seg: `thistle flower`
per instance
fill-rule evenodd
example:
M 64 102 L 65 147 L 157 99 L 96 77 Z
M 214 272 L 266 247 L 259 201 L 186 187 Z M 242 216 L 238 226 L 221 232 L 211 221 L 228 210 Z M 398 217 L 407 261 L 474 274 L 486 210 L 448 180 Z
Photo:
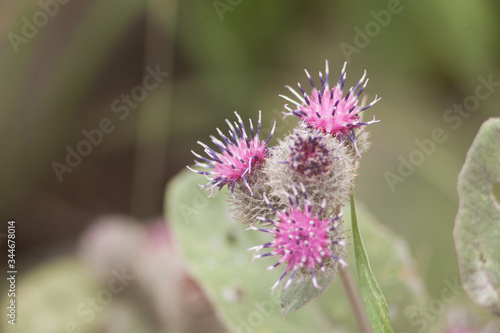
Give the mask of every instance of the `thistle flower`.
M 234 112 L 239 122 L 234 122 L 234 127 L 228 119 L 225 119 L 229 127 L 229 136 L 224 135 L 217 127 L 217 129 L 222 141 L 213 136 L 209 136 L 220 152 L 217 152 L 203 143 L 199 141 L 198 142 L 204 149 L 209 158 L 206 158 L 192 151 L 193 154 L 202 161 L 195 160 L 195 165 L 202 168 L 211 169 L 210 171 L 200 171 L 187 167 L 192 171 L 206 176 L 209 181 L 203 188 L 208 187 L 211 191 L 211 197 L 213 194 L 213 189 L 217 187 L 219 191 L 226 184 L 231 187 L 231 191 L 234 197 L 234 188 L 237 182 L 242 181 L 252 194 L 252 190 L 247 180 L 246 176 L 251 173 L 252 168 L 260 168 L 265 158 L 268 154 L 268 150 L 267 146 L 274 132 L 275 126 L 275 122 L 269 137 L 266 141 L 261 141 L 259 138 L 261 127 L 261 113 L 259 110 L 259 119 L 256 133 L 254 129 L 251 119 L 249 120 L 251 133 L 250 138 L 247 134 L 243 121 L 237 112 Z
M 334 159 L 341 158 L 338 156 L 331 156 L 331 152 L 328 148 L 323 136 L 319 133 L 308 132 L 309 135 L 301 135 L 297 130 L 291 138 L 290 153 L 288 159 L 279 163 L 288 164 L 289 167 L 309 178 L 323 174 L 327 171 Z
M 273 292 L 287 273 L 292 272 L 284 288 L 288 288 L 292 282 L 294 277 L 298 273 L 310 273 L 313 285 L 320 290 L 315 271 L 318 265 L 323 274 L 326 270 L 326 264 L 330 270 L 330 265 L 334 262 L 333 269 L 337 269 L 337 264 L 346 265 L 343 258 L 345 251 L 345 242 L 340 222 L 341 214 L 331 218 L 322 218 L 321 215 L 326 205 L 326 200 L 324 200 L 319 211 L 314 215 L 311 203 L 307 198 L 304 187 L 302 186 L 304 194 L 303 209 L 300 208 L 300 202 L 298 194 L 295 189 L 295 201 L 288 195 L 290 207 L 279 212 L 275 209 L 264 194 L 264 199 L 275 213 L 277 222 L 264 217 L 259 219 L 274 226 L 266 230 L 251 225 L 248 229 L 274 234 L 274 240 L 270 242 L 248 249 L 258 251 L 264 248 L 272 248 L 271 252 L 254 255 L 254 259 L 269 256 L 278 256 L 278 262 L 267 269 L 273 269 L 282 264 L 286 264 L 285 271 L 272 287 Z
M 320 71 L 321 90 L 316 88 L 311 77 L 306 69 L 305 71 L 312 88 L 311 94 L 308 96 L 299 83 L 297 83 L 302 95 L 288 85 L 286 87 L 294 94 L 298 101 L 292 99 L 283 95 L 279 96 L 296 105 L 294 110 L 285 103 L 285 108 L 290 112 L 284 112 L 285 116 L 291 115 L 295 115 L 305 122 L 308 128 L 319 129 L 325 133 L 331 134 L 341 140 L 347 136 L 355 145 L 356 141 L 356 136 L 354 130 L 363 126 L 377 122 L 374 117 L 373 121 L 366 122 L 362 122 L 359 114 L 373 105 L 380 99 L 376 96 L 374 100 L 366 106 L 358 105 L 360 96 L 369 81 L 366 79 L 366 71 L 356 86 L 350 88 L 344 97 L 343 93 L 346 77 L 345 69 L 347 62 L 345 62 L 338 81 L 335 87 L 330 88 L 329 83 L 329 74 L 328 61 L 326 61 L 325 72 L 325 77 Z
M 322 199 L 326 198 L 328 203 L 327 212 L 336 211 L 349 197 L 356 175 L 356 155 L 348 145 L 341 143 L 330 134 L 326 134 L 319 130 L 313 130 L 302 127 L 295 130 L 276 146 L 271 151 L 262 170 L 267 176 L 267 181 L 272 190 L 268 192 L 272 198 L 279 197 L 282 204 L 286 204 L 287 198 L 283 193 L 293 193 L 293 187 L 297 184 L 303 184 L 315 208 L 321 205 Z

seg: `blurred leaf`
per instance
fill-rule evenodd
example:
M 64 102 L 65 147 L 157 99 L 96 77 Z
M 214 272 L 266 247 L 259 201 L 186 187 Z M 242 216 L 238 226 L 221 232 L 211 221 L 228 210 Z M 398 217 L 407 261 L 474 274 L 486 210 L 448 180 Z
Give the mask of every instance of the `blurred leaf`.
M 352 313 L 339 280 L 335 281 L 324 295 L 306 305 L 302 309 L 291 314 L 284 320 L 280 312 L 280 300 L 275 296 L 271 296 L 270 289 L 281 273 L 264 269 L 275 262 L 264 257 L 252 263 L 247 248 L 267 242 L 265 233 L 253 232 L 243 232 L 243 226 L 236 223 L 228 213 L 227 193 L 219 193 L 215 198 L 207 199 L 207 193 L 197 185 L 205 179 L 186 170 L 174 178 L 167 188 L 165 210 L 172 225 L 181 248 L 193 275 L 198 281 L 214 306 L 224 324 L 232 330 L 238 329 L 242 331 L 252 329 L 257 332 L 356 332 Z M 398 332 L 406 328 L 409 324 L 403 310 L 409 305 L 420 307 L 425 296 L 419 280 L 414 272 L 406 244 L 386 228 L 379 223 L 360 205 L 360 215 L 363 220 L 365 240 L 374 264 L 374 271 L 381 280 L 381 287 L 389 297 L 389 308 Z M 345 230 L 350 227 L 350 216 L 346 213 L 344 225 Z M 353 258 L 348 258 L 350 265 L 354 265 Z M 406 332 L 417 332 L 411 328 Z
M 454 236 L 463 286 L 471 299 L 494 314 L 500 317 L 500 205 L 496 200 L 492 190 L 495 183 L 500 182 L 500 118 L 491 118 L 482 125 L 467 154 L 466 160 L 458 179 L 459 208 L 455 222 Z
M 73 332 L 88 333 L 101 332 L 148 333 L 153 331 L 141 313 L 138 303 L 119 296 L 131 287 L 126 280 L 120 280 L 129 274 L 120 269 L 116 270 L 116 276 L 112 269 L 109 278 L 105 283 L 101 283 L 80 260 L 75 257 L 70 256 L 48 261 L 36 268 L 27 271 L 16 283 L 16 326 L 9 324 L 4 319 L 0 324 L 0 331 L 8 333 L 29 332 Z M 4 297 L 1 304 L 4 310 L 7 306 L 8 298 Z
M 86 298 L 98 291 L 98 285 L 89 272 L 82 264 L 73 258 L 67 258 L 45 264 L 27 273 L 24 278 L 19 280 L 17 287 L 18 291 L 17 298 L 18 308 L 16 329 L 25 332 L 53 332 L 64 329 L 68 322 L 75 322 L 80 325 L 84 317 L 78 317 L 76 311 L 79 304 L 85 302 Z M 95 327 L 95 321 L 88 326 L 91 332 Z
M 375 333 L 382 332 L 393 332 L 391 326 L 388 307 L 383 294 L 371 270 L 367 255 L 361 237 L 357 220 L 354 197 L 352 194 L 350 198 L 351 206 L 351 214 L 356 263 L 361 293 L 367 313 Z
M 206 199 L 207 192 L 200 189 L 198 185 L 204 178 L 186 170 L 173 179 L 167 189 L 165 207 L 167 218 L 172 224 L 178 241 L 193 275 L 198 281 L 213 304 L 222 321 L 230 330 L 265 332 L 322 332 L 329 328 L 322 323 L 312 319 L 318 316 L 312 309 L 305 308 L 284 320 L 280 312 L 279 299 L 271 294 L 270 288 L 277 279 L 276 272 L 266 271 L 269 261 L 262 259 L 252 263 L 248 248 L 265 243 L 265 236 L 258 232 L 243 232 L 244 226 L 236 223 L 228 212 L 227 193 L 220 193 L 214 198 Z

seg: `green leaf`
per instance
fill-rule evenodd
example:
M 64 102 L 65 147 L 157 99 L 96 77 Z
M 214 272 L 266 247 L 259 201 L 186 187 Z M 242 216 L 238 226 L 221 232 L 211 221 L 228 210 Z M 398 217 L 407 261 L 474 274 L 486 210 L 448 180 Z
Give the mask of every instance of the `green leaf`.
M 251 254 L 246 249 L 269 241 L 269 235 L 255 231 L 243 232 L 244 226 L 234 221 L 228 210 L 228 201 L 233 199 L 225 193 L 218 193 L 215 198 L 207 199 L 207 192 L 199 188 L 198 184 L 205 182 L 204 178 L 186 170 L 173 179 L 167 189 L 165 207 L 167 218 L 172 227 L 191 273 L 198 282 L 213 305 L 216 312 L 229 331 L 280 332 L 357 332 L 353 315 L 339 279 L 333 282 L 325 294 L 302 307 L 300 311 L 292 312 L 294 307 L 301 301 L 291 302 L 287 310 L 289 314 L 285 320 L 280 310 L 282 302 L 276 294 L 271 297 L 270 288 L 282 273 L 281 271 L 267 271 L 266 267 L 275 263 L 274 259 L 264 258 L 251 262 Z M 413 310 L 423 305 L 419 277 L 414 273 L 406 244 L 387 228 L 381 225 L 360 204 L 359 213 L 364 222 L 364 233 L 367 246 L 372 252 L 372 261 L 375 265 L 374 271 L 381 279 L 381 287 L 390 297 L 389 307 L 395 319 L 393 323 L 398 332 L 418 332 L 411 328 L 404 310 L 411 305 Z M 350 215 L 347 211 L 345 215 L 344 229 L 350 229 Z M 354 268 L 354 255 L 349 255 L 347 261 Z
M 357 220 L 354 197 L 352 194 L 350 198 L 351 204 L 351 213 L 354 244 L 356 261 L 361 293 L 369 319 L 375 333 L 382 332 L 393 332 L 390 322 L 388 307 L 385 299 L 371 270 L 367 255 L 361 237 Z
M 416 265 L 407 242 L 385 225 L 381 224 L 367 209 L 361 202 L 356 201 L 356 215 L 363 223 L 363 242 L 365 249 L 370 255 L 370 265 L 374 274 L 378 280 L 380 288 L 387 297 L 387 303 L 393 329 L 396 332 L 416 333 L 422 331 L 422 326 L 415 325 L 415 321 L 422 314 L 421 310 L 427 309 L 429 297 L 426 289 L 417 272 Z M 344 215 L 344 229 L 353 231 L 351 214 L 348 210 Z M 356 266 L 355 255 L 350 255 L 347 260 L 352 270 Z M 353 253 L 351 248 L 353 244 L 347 248 Z M 331 289 L 335 288 L 338 284 L 334 284 Z M 430 331 L 427 327 L 425 331 Z
M 98 289 L 98 285 L 84 265 L 73 257 L 67 257 L 46 263 L 29 271 L 17 281 L 16 295 L 17 315 L 16 326 L 8 325 L 3 326 L 7 332 L 21 331 L 26 332 L 55 332 L 59 330 L 64 330 L 67 322 L 74 322 L 83 327 L 83 319 L 77 315 L 76 310 L 80 303 L 85 302 L 86 298 L 94 294 Z M 4 298 L 2 304 L 2 309 L 8 300 Z M 91 322 L 91 328 L 95 329 L 95 323 Z M 3 320 L 2 324 L 7 323 Z M 14 329 L 9 330 L 10 326 Z
M 277 295 L 271 295 L 270 287 L 275 283 L 281 273 L 277 271 L 267 271 L 266 267 L 276 262 L 272 259 L 263 258 L 252 262 L 252 254 L 246 249 L 269 241 L 269 235 L 255 231 L 244 231 L 244 226 L 234 221 L 228 210 L 228 199 L 232 197 L 226 193 L 219 193 L 213 198 L 207 199 L 207 193 L 197 185 L 206 179 L 187 170 L 173 179 L 167 188 L 165 207 L 167 219 L 172 225 L 175 235 L 192 275 L 199 283 L 214 307 L 222 322 L 230 331 L 277 332 L 319 332 L 331 330 L 331 322 L 323 319 L 325 315 L 313 307 L 307 307 L 291 315 L 285 320 L 280 311 L 280 302 Z
M 9 324 L 6 317 L 0 323 L 0 331 L 7 333 L 30 332 L 78 332 L 82 333 L 111 332 L 111 327 L 117 331 L 125 333 L 148 333 L 152 331 L 147 322 L 142 316 L 138 303 L 128 302 L 122 295 L 113 293 L 109 302 L 105 304 L 99 301 L 100 294 L 104 291 L 109 291 L 107 282 L 99 281 L 84 263 L 77 256 L 66 256 L 47 261 L 23 273 L 21 277 L 17 276 L 15 301 L 16 309 L 16 326 Z M 5 292 L 0 303 L 2 308 L 6 309 L 11 299 Z M 89 301 L 94 298 L 94 307 Z M 118 314 L 120 318 L 119 324 L 116 319 Z
M 294 281 L 286 290 L 283 283 L 281 286 L 280 294 L 281 310 L 285 317 L 301 308 L 324 293 L 329 288 L 337 274 L 333 269 L 325 273 L 316 275 L 317 277 L 318 284 L 321 288 L 319 289 L 314 286 L 310 276 L 304 275 L 294 277 Z
M 459 175 L 458 182 L 459 208 L 455 222 L 454 237 L 458 258 L 461 277 L 464 289 L 472 300 L 495 315 L 500 316 L 500 205 L 496 200 L 493 191 L 494 184 L 500 182 L 500 118 L 491 118 L 482 125 L 467 154 L 465 163 Z

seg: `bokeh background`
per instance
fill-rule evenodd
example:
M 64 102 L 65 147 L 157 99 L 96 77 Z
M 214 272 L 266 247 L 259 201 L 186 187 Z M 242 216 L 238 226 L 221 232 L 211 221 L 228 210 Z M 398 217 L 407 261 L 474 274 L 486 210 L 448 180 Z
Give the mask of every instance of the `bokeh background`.
M 457 207 L 456 180 L 468 148 L 483 121 L 499 114 L 500 83 L 490 85 L 489 95 L 459 114 L 448 110 L 472 101 L 482 81 L 500 82 L 499 14 L 500 3 L 493 0 L 309 1 L 217 0 L 193 1 L 155 0 L 21 1 L 5 0 L 0 3 L 0 138 L 0 234 L 2 253 L 6 253 L 5 238 L 8 219 L 16 219 L 18 282 L 35 289 L 41 275 L 67 270 L 82 279 L 81 286 L 97 279 L 99 267 L 78 274 L 76 258 L 88 263 L 130 259 L 150 244 L 150 234 L 162 234 L 161 221 L 164 189 L 169 179 L 194 161 L 190 149 L 198 149 L 196 141 L 204 141 L 237 110 L 245 120 L 262 110 L 265 127 L 280 117 L 284 102 L 277 94 L 289 94 L 283 85 L 306 84 L 305 67 L 314 75 L 324 68 L 325 59 L 329 60 L 331 77 L 336 77 L 347 59 L 348 84 L 355 85 L 366 68 L 370 80 L 365 95 L 383 99 L 367 111 L 366 118 L 374 116 L 382 122 L 370 126 L 373 142 L 371 150 L 364 155 L 355 193 L 377 218 L 407 240 L 416 258 L 418 273 L 427 284 L 431 297 L 438 297 L 446 280 L 452 281 L 459 275 L 452 234 Z M 179 303 L 197 304 L 200 309 L 188 314 L 193 322 L 213 324 L 209 306 L 188 276 L 172 276 L 178 269 L 168 240 L 163 259 L 145 254 L 140 262 L 150 263 L 151 274 L 165 282 L 178 281 L 192 298 L 188 301 L 172 296 L 169 304 L 157 304 L 137 287 L 132 298 L 158 310 L 137 314 L 138 332 L 169 330 L 174 324 L 162 322 L 161 310 L 176 319 Z M 414 140 L 427 141 L 438 127 L 447 135 L 425 159 L 391 188 L 387 181 L 387 172 L 397 173 L 401 163 L 419 148 Z M 77 148 L 86 137 L 84 133 L 100 127 L 104 118 L 109 130 L 72 168 L 66 162 L 68 151 Z M 146 76 L 152 71 L 161 72 L 154 88 L 141 90 Z M 296 124 L 290 117 L 278 130 L 274 138 L 284 136 Z M 30 304 L 46 310 L 65 300 L 46 298 L 46 302 Z M 49 319 L 37 321 L 37 331 L 57 330 Z M 103 322 L 88 331 L 115 332 Z M 122 313 L 134 312 L 134 302 L 125 301 Z M 173 263 L 162 271 L 153 271 L 162 260 Z M 61 164 L 70 167 L 57 176 Z M 139 97 L 126 102 L 126 94 Z

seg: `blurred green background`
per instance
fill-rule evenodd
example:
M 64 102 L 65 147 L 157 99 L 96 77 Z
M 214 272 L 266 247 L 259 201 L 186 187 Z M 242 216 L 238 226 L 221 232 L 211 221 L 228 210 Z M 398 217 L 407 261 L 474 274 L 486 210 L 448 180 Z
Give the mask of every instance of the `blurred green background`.
M 0 172 L 1 233 L 6 233 L 8 218 L 17 220 L 17 258 L 20 277 L 57 256 L 75 252 L 82 234 L 97 217 L 107 214 L 122 214 L 144 222 L 161 216 L 164 186 L 173 175 L 194 161 L 190 149 L 198 149 L 196 140 L 204 141 L 237 110 L 244 119 L 255 118 L 261 109 L 267 129 L 280 115 L 284 102 L 277 94 L 287 93 L 284 85 L 306 84 L 305 67 L 315 77 L 329 59 L 331 77 L 336 77 L 347 59 L 348 85 L 355 85 L 366 68 L 370 81 L 365 92 L 371 100 L 376 94 L 383 99 L 365 113 L 370 120 L 374 114 L 381 122 L 370 126 L 373 142 L 371 150 L 364 155 L 356 190 L 357 197 L 383 222 L 408 241 L 417 259 L 418 273 L 428 284 L 431 295 L 438 298 L 445 280 L 452 281 L 459 275 L 451 232 L 457 208 L 456 180 L 467 150 L 483 120 L 499 115 L 500 49 L 498 44 L 500 3 L 493 0 L 316 1 L 264 0 L 178 1 L 168 0 L 20 1 L 6 0 L 0 3 L 0 97 L 2 104 L 0 115 Z M 418 147 L 414 140 L 425 141 L 437 127 L 447 136 L 410 174 L 391 188 L 386 179 L 388 171 L 397 174 L 402 158 L 408 160 Z M 66 162 L 68 150 L 79 148 L 92 150 L 71 168 Z M 97 144 L 84 148 L 85 133 L 100 127 L 104 118 L 109 133 L 94 134 Z M 140 88 L 151 71 L 162 72 L 154 88 Z M 283 137 L 296 123 L 289 118 L 278 128 L 275 138 Z M 461 114 L 448 110 L 466 103 Z M 489 97 L 475 99 L 477 89 Z M 479 88 L 485 80 L 495 82 L 484 88 Z M 7 253 L 4 238 L 0 238 L 3 253 Z M 125 94 L 135 96 L 128 105 Z

